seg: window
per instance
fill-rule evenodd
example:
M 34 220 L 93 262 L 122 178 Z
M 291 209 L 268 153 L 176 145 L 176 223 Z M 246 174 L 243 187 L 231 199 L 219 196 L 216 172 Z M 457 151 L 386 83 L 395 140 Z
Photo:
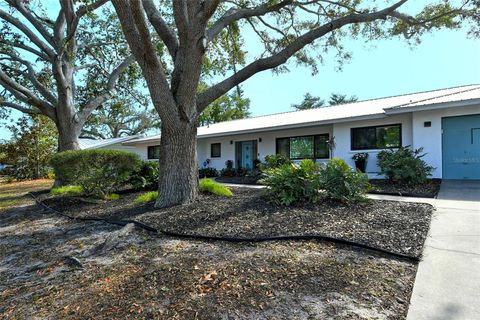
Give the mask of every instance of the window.
M 402 146 L 401 139 L 401 124 L 393 124 L 395 125 L 374 126 L 370 127 L 354 128 L 351 129 L 351 149 L 354 150 L 379 149 L 394 148 L 398 148 Z
M 284 155 L 293 160 L 298 159 L 328 159 L 330 155 L 328 144 L 328 134 L 324 134 L 320 135 L 310 136 L 305 136 L 282 138 L 278 138 L 276 141 L 276 153 Z
M 211 158 L 217 158 L 221 157 L 221 143 L 212 143 L 211 146 Z
M 148 155 L 148 159 L 159 159 L 160 153 L 160 146 L 158 145 L 154 146 L 149 146 L 147 151 Z

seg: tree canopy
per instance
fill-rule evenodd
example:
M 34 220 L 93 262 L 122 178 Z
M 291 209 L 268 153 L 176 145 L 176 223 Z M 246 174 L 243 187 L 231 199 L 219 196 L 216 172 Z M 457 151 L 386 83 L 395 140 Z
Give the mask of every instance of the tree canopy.
M 460 28 L 463 22 L 473 22 L 471 34 L 478 35 L 479 10 L 478 1 L 473 0 L 443 1 L 426 1 L 414 12 L 405 9 L 408 0 L 376 2 L 357 0 L 278 1 L 242 0 L 223 1 L 215 0 L 180 0 L 171 2 L 162 0 L 158 8 L 153 0 L 112 0 L 126 38 L 147 83 L 153 104 L 162 121 L 162 136 L 160 150 L 160 176 L 158 206 L 165 206 L 192 201 L 197 196 L 196 147 L 196 125 L 202 112 L 214 101 L 254 75 L 265 70 L 286 71 L 290 62 L 310 66 L 313 72 L 318 72 L 317 64 L 323 60 L 326 52 L 333 50 L 337 53 L 338 61 L 343 61 L 352 55 L 344 48 L 344 38 L 361 38 L 366 41 L 401 36 L 412 42 L 418 41 L 424 33 L 443 28 Z M 249 56 L 241 44 L 246 33 L 255 35 L 261 52 L 259 56 Z M 198 88 L 201 82 L 209 83 L 209 88 L 199 92 Z M 228 64 L 232 69 L 222 68 Z
M 0 105 L 4 117 L 7 109 L 14 109 L 27 114 L 43 114 L 54 121 L 59 131 L 59 150 L 74 149 L 78 148 L 78 135 L 92 112 L 114 96 L 128 94 L 133 90 L 141 74 L 125 41 L 114 12 L 104 5 L 108 0 L 83 1 L 65 0 L 43 5 L 41 1 L 5 0 L 6 5 L 0 6 L 0 85 L 3 89 L 0 93 Z

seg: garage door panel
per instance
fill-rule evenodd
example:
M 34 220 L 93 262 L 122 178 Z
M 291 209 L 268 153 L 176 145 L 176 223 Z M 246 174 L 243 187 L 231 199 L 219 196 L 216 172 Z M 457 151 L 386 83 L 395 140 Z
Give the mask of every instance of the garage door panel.
M 443 179 L 480 179 L 480 115 L 473 115 L 471 116 L 451 117 L 442 119 L 442 127 L 443 131 L 442 140 L 443 154 L 442 158 L 443 168 Z

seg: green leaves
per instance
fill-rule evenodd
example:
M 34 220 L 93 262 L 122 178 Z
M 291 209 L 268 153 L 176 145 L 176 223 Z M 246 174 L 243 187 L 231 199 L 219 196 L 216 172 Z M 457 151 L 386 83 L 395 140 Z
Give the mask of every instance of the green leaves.
M 421 158 L 425 156 L 422 152 L 424 148 L 415 149 L 415 150 L 408 146 L 406 147 L 402 147 L 396 150 L 385 150 L 380 152 L 377 157 L 378 164 L 381 170 L 381 174 L 384 174 L 390 181 L 408 185 L 417 185 L 425 183 L 434 168 L 430 166 Z

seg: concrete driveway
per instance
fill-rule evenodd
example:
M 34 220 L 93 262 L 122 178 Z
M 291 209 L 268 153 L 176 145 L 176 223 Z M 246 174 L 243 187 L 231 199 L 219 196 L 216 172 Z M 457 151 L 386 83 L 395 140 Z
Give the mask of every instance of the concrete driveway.
M 407 319 L 411 320 L 428 319 L 480 319 L 480 181 L 443 181 L 438 198 L 432 203 L 437 209 L 432 219 L 430 231 L 425 244 L 424 257 L 418 268 Z

